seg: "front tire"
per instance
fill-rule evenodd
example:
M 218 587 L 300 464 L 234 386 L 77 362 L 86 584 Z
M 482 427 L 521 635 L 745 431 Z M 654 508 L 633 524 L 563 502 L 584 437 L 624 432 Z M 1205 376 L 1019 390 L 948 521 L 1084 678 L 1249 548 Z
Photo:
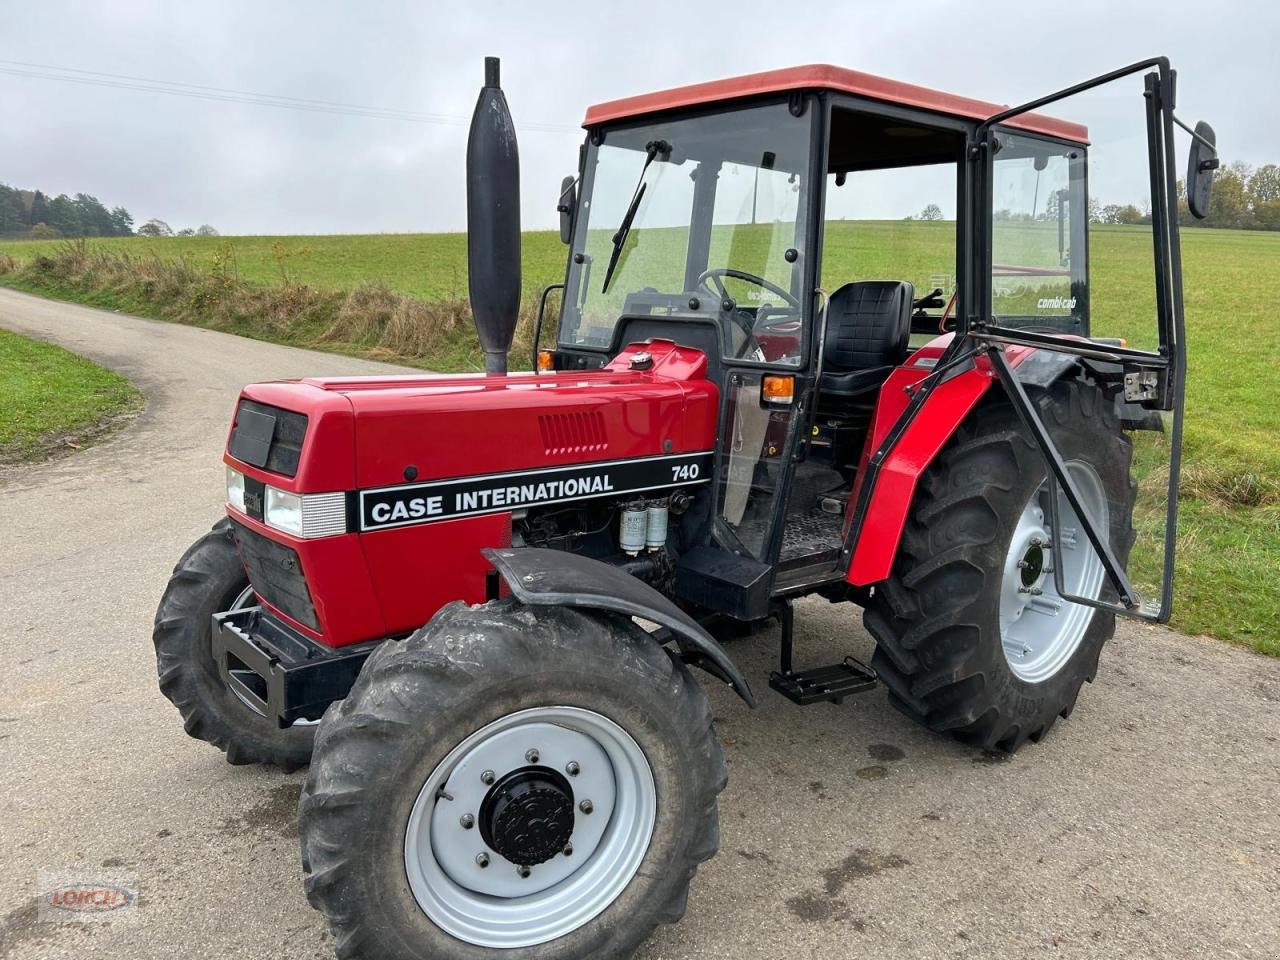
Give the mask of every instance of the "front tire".
M 235 546 L 229 520 L 223 519 L 186 551 L 174 569 L 156 613 L 153 634 L 160 690 L 180 711 L 187 733 L 222 750 L 230 764 L 269 763 L 288 773 L 309 763 L 316 726 L 302 723 L 283 729 L 235 696 L 220 677 L 212 652 L 211 615 L 252 602 L 252 591 Z
M 474 608 L 455 602 L 406 641 L 387 641 L 368 659 L 348 697 L 325 713 L 300 807 L 300 839 L 308 900 L 328 918 L 339 958 L 492 958 L 497 950 L 513 960 L 625 957 L 659 924 L 680 919 L 693 873 L 718 847 L 716 797 L 725 785 L 726 771 L 705 695 L 680 662 L 625 618 L 559 607 L 527 607 L 506 599 Z
M 977 408 L 921 478 L 892 574 L 878 587 L 864 614 L 864 624 L 878 644 L 872 663 L 888 687 L 891 703 L 908 717 L 934 730 L 987 749 L 1015 750 L 1028 740 L 1038 741 L 1058 719 L 1070 715 L 1083 683 L 1094 679 L 1101 649 L 1114 632 L 1115 614 L 1067 601 L 1057 595 L 1050 569 L 1047 469 L 1039 450 L 1006 398 L 997 395 Z M 1087 504 L 1104 519 L 1114 554 L 1125 565 L 1133 539 L 1131 520 L 1136 488 L 1130 474 L 1132 448 L 1105 393 L 1092 380 L 1061 380 L 1033 398 Z M 1112 599 L 1098 558 L 1080 533 L 1063 567 L 1069 593 Z M 1063 511 L 1064 538 L 1073 515 Z

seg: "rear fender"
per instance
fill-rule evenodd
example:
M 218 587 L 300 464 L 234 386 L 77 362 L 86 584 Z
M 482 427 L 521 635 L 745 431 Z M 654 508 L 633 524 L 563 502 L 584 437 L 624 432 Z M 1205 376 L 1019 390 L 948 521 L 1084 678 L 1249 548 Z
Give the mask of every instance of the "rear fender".
M 995 382 L 995 375 L 986 357 L 977 357 L 973 367 L 950 377 L 934 389 L 896 442 L 889 445 L 890 434 L 910 403 L 909 388 L 929 375 L 951 338 L 950 334 L 936 339 L 915 352 L 907 363 L 893 372 L 882 387 L 862 455 L 845 527 L 846 539 L 854 523 L 863 480 L 874 473 L 873 485 L 861 525 L 856 532 L 846 580 L 854 586 L 866 586 L 886 579 L 890 574 L 919 478 L 961 424 Z M 1026 347 L 1006 347 L 1007 359 L 1027 384 L 1046 387 L 1077 366 L 1076 358 Z
M 754 706 L 754 699 L 746 680 L 721 646 L 700 624 L 652 587 L 623 570 L 603 562 L 563 551 L 542 548 L 515 547 L 511 548 L 487 548 L 480 551 L 493 565 L 518 600 L 529 605 L 567 606 L 601 610 L 648 620 L 665 628 L 692 651 L 685 659 L 728 683 L 749 706 Z

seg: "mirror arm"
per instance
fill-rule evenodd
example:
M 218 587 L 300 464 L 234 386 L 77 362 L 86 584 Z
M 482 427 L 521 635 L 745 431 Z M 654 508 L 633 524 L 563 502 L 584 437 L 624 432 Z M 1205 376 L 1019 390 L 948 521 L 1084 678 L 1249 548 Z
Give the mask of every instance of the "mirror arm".
M 565 282 L 551 283 L 542 289 L 532 341 L 532 364 L 531 368 L 535 374 L 539 373 L 538 365 L 539 343 L 547 300 L 551 292 L 558 289 L 563 291 L 566 287 Z
M 1216 154 L 1216 145 L 1190 127 L 1175 114 L 1171 114 L 1174 123 L 1190 135 L 1194 140 L 1198 141 Z M 1217 159 L 1215 155 L 1215 167 L 1205 169 L 1217 169 Z

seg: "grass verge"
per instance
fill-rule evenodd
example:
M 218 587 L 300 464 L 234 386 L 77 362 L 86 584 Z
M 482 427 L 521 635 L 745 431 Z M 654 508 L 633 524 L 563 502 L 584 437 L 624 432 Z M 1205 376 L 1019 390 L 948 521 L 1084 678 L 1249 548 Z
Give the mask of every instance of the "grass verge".
M 144 404 L 141 393 L 125 378 L 61 348 L 0 329 L 0 395 L 5 398 L 0 410 L 0 466 L 36 460 L 94 443 L 131 418 Z

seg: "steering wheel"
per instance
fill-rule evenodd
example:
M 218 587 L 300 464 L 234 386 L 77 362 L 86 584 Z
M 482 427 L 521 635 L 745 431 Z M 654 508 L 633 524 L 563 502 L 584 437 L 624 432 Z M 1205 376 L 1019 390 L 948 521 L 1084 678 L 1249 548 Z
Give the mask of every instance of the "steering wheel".
M 718 297 L 721 302 L 733 301 L 724 284 L 722 278 L 732 278 L 754 284 L 780 297 L 788 307 L 798 313 L 801 309 L 800 301 L 778 285 L 764 278 L 736 268 L 720 267 L 704 270 L 697 279 L 697 286 Z M 756 319 L 735 309 L 728 312 L 730 317 L 746 336 L 743 351 L 754 337 L 756 323 Z

